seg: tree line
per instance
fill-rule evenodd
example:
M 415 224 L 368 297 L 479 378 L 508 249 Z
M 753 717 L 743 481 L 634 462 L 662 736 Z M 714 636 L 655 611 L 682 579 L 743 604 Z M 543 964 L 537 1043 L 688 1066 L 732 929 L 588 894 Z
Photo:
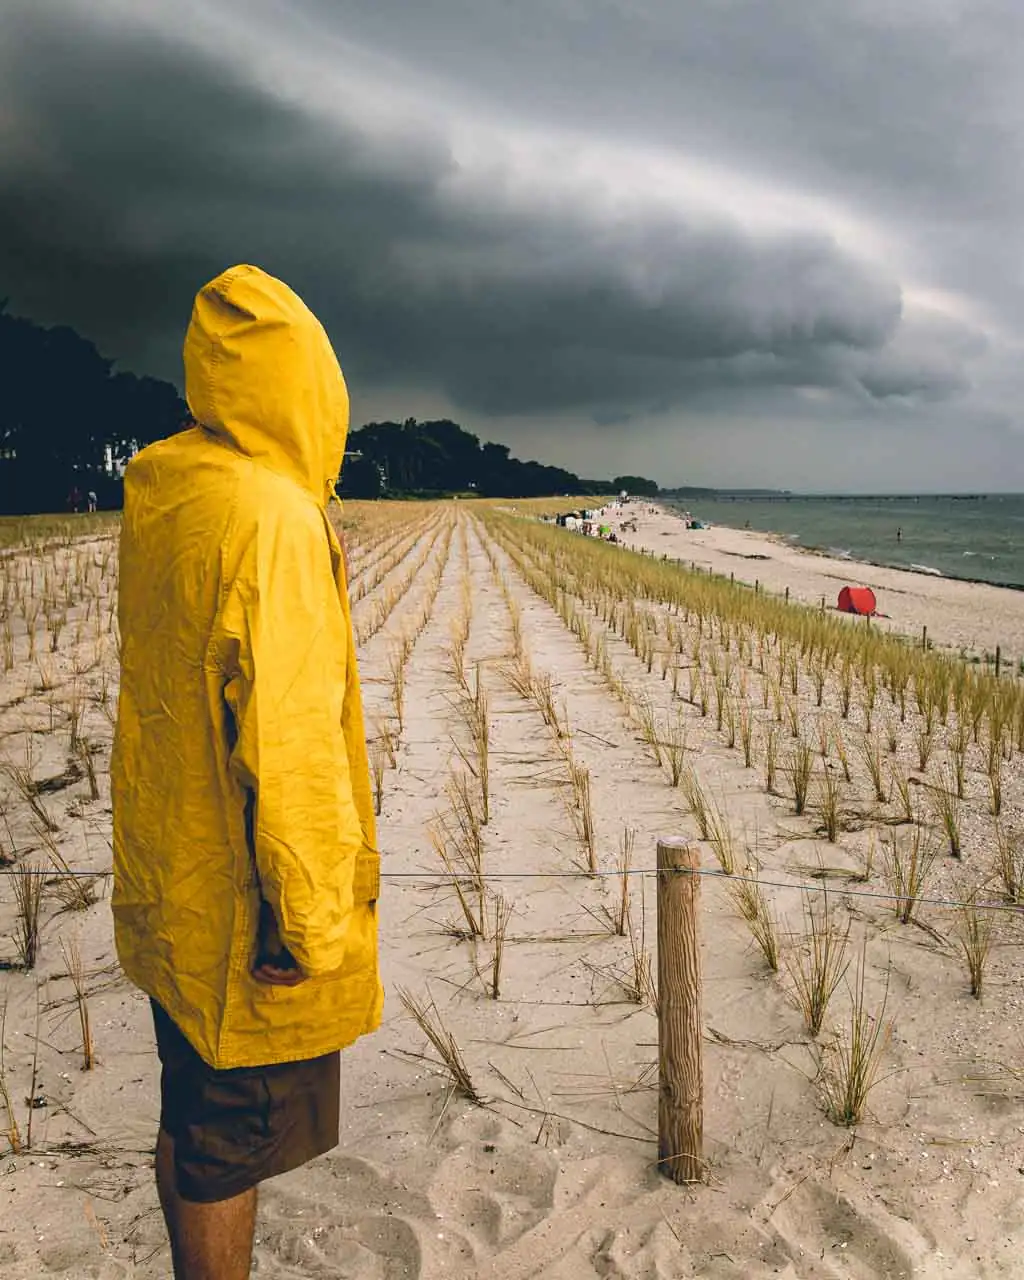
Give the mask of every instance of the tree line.
M 22 514 L 66 510 L 92 490 L 101 509 L 118 509 L 122 503 L 122 468 L 136 450 L 191 425 L 187 405 L 171 382 L 114 369 L 115 363 L 68 326 L 45 327 L 9 314 L 0 300 L 0 359 L 5 393 L 0 398 L 0 514 Z M 588 480 L 564 469 L 512 458 L 508 445 L 485 442 L 450 419 L 422 423 L 410 418 L 401 423 L 376 421 L 351 432 L 339 485 L 342 496 L 363 498 L 457 494 L 520 498 L 575 494 L 610 495 L 624 489 L 635 495 L 656 495 L 658 485 L 641 477 L 625 476 L 609 481 Z
M 652 496 L 658 492 L 657 484 L 639 477 L 617 477 L 610 481 L 584 479 L 569 470 L 511 457 L 509 445 L 480 441 L 479 437 L 449 419 L 421 422 L 411 417 L 402 422 L 373 422 L 350 433 L 341 480 L 341 495 L 366 499 L 390 494 L 421 496 L 440 493 L 523 498 L 573 494 L 612 495 L 625 488 L 631 494 Z
M 114 361 L 102 357 L 94 345 L 67 326 L 45 327 L 7 313 L 5 303 L 0 301 L 0 369 L 3 373 L 0 401 L 0 509 L 5 515 L 67 510 L 72 489 L 96 492 L 102 508 L 111 509 L 121 506 L 121 483 L 118 470 L 135 449 L 179 430 L 187 419 L 187 408 L 173 384 L 114 369 Z

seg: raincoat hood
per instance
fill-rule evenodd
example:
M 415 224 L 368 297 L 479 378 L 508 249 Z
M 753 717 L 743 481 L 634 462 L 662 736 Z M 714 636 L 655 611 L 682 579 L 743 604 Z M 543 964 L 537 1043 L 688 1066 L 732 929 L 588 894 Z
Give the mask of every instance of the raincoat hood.
M 349 398 L 340 366 L 323 327 L 299 297 L 286 284 L 253 265 L 237 265 L 210 281 L 197 294 L 184 345 L 186 399 L 194 419 L 205 431 L 278 474 L 286 475 L 325 506 L 340 473 L 349 423 Z

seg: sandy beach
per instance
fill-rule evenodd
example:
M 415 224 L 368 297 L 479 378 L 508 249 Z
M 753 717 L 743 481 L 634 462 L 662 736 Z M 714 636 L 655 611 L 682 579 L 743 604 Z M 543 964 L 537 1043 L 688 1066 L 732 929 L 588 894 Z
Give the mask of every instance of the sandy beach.
M 342 1142 L 332 1153 L 262 1189 L 254 1274 L 270 1278 L 690 1278 L 814 1280 L 1024 1276 L 1021 923 L 998 880 L 984 733 L 966 746 L 960 858 L 951 857 L 932 800 L 954 736 L 954 715 L 931 726 L 930 758 L 919 768 L 922 717 L 912 699 L 902 721 L 887 691 L 869 713 L 858 681 L 844 714 L 838 665 L 816 692 L 810 666 L 796 670 L 796 693 L 773 686 L 773 658 L 760 670 L 752 640 L 700 624 L 656 598 L 641 603 L 649 662 L 621 635 L 627 603 L 571 568 L 583 538 L 465 503 L 349 509 L 350 576 L 371 748 L 379 776 L 383 884 L 379 928 L 387 999 L 383 1028 L 344 1054 Z M 0 999 L 7 1110 L 0 1094 L 0 1268 L 4 1280 L 155 1280 L 171 1270 L 152 1174 L 159 1076 L 147 1000 L 121 977 L 113 951 L 109 905 L 109 755 L 117 686 L 115 541 L 84 536 L 4 560 L 8 662 L 0 680 Z M 782 953 L 777 973 L 754 943 L 727 875 L 707 876 L 701 888 L 706 1179 L 678 1187 L 657 1168 L 657 1019 L 643 958 L 657 971 L 654 864 L 658 837 L 686 836 L 713 872 L 730 849 L 738 875 L 759 876 Z M 888 625 L 953 648 L 1024 655 L 1024 595 L 809 556 L 747 531 L 686 531 L 677 516 L 642 506 L 629 542 L 815 604 L 851 581 L 872 585 Z M 861 956 L 869 1020 L 881 1033 L 877 1079 L 859 1124 L 836 1123 L 822 1090 L 849 1029 Z M 823 885 L 848 965 L 817 1036 L 804 1024 L 795 976 L 810 955 L 808 911 L 821 911 Z M 458 786 L 474 797 L 485 923 L 474 937 L 437 847 L 457 858 Z M 972 997 L 952 901 L 995 902 L 981 999 Z M 894 912 L 890 840 L 904 850 L 916 829 L 935 856 L 907 924 Z M 14 870 L 48 868 L 34 966 L 19 952 Z M 457 1089 L 400 994 L 418 1000 L 457 1042 L 474 1096 Z M 1024 782 L 1012 737 L 1001 775 L 1000 831 L 1016 840 L 1024 812 Z M 815 750 L 811 802 L 797 815 L 788 770 L 798 743 Z M 687 692 L 726 664 L 731 674 L 721 724 Z M 79 953 L 95 1061 L 83 1070 L 83 1033 L 68 958 Z M 481 774 L 471 724 L 482 713 L 488 744 L 487 822 L 481 819 Z M 827 776 L 840 794 L 840 829 L 827 838 L 818 801 Z M 692 787 L 708 797 L 727 833 L 703 839 Z M 874 741 L 884 758 L 885 800 L 876 797 L 866 754 Z M 673 782 L 665 741 L 680 734 L 686 778 Z M 545 597 L 554 558 L 567 556 L 558 608 Z M 750 722 L 753 754 L 747 768 L 735 726 Z M 768 741 L 778 746 L 778 778 L 766 786 Z M 507 916 L 500 967 L 495 966 L 495 925 Z M 632 857 L 623 930 L 623 849 Z M 96 873 L 71 883 L 61 867 Z
M 678 511 L 655 504 L 634 502 L 617 513 L 610 511 L 608 522 L 618 527 L 626 520 L 637 522 L 637 531 L 621 535 L 624 545 L 671 557 L 752 585 L 757 581 L 764 590 L 783 595 L 788 587 L 792 600 L 817 606 L 824 595 L 828 607 L 833 609 L 843 585 L 867 585 L 875 591 L 881 615 L 876 624 L 920 638 L 924 626 L 933 644 L 975 656 L 993 655 L 1000 645 L 1003 660 L 1014 666 L 1024 655 L 1024 593 L 1009 589 L 834 558 L 804 550 L 770 535 L 722 526 L 687 530 Z

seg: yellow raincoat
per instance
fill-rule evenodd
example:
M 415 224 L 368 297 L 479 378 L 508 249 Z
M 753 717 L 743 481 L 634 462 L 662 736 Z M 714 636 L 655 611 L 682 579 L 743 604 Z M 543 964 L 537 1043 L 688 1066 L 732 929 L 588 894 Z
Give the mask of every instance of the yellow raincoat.
M 187 400 L 198 426 L 143 449 L 126 468 L 120 575 L 121 689 L 112 765 L 114 860 L 113 912 L 118 956 L 129 979 L 160 1002 L 203 1058 L 218 1069 L 312 1058 L 345 1046 L 380 1024 L 383 996 L 378 970 L 376 905 L 379 871 L 357 667 L 343 560 L 325 510 L 341 465 L 348 425 L 348 396 L 341 371 L 322 326 L 288 286 L 252 266 L 237 266 L 205 286 L 197 296 L 184 348 Z M 252 978 L 263 901 L 272 909 L 280 937 L 308 978 L 294 987 L 266 985 Z

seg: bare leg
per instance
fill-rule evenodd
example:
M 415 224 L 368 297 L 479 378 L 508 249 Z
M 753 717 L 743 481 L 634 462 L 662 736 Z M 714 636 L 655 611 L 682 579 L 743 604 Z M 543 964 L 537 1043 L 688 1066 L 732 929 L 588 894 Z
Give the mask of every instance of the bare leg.
M 175 1280 L 249 1280 L 255 1224 L 257 1193 L 252 1189 L 228 1200 L 211 1203 L 200 1203 L 184 1200 L 177 1193 L 173 1163 L 173 1141 L 162 1129 L 158 1136 L 156 1165 L 158 1192 L 171 1243 Z
M 176 1278 L 181 1272 L 177 1251 L 177 1217 L 176 1210 L 178 1201 L 173 1160 L 174 1148 L 173 1138 L 161 1127 L 158 1132 L 155 1167 L 158 1195 L 166 1226 L 171 1247 L 174 1272 Z

